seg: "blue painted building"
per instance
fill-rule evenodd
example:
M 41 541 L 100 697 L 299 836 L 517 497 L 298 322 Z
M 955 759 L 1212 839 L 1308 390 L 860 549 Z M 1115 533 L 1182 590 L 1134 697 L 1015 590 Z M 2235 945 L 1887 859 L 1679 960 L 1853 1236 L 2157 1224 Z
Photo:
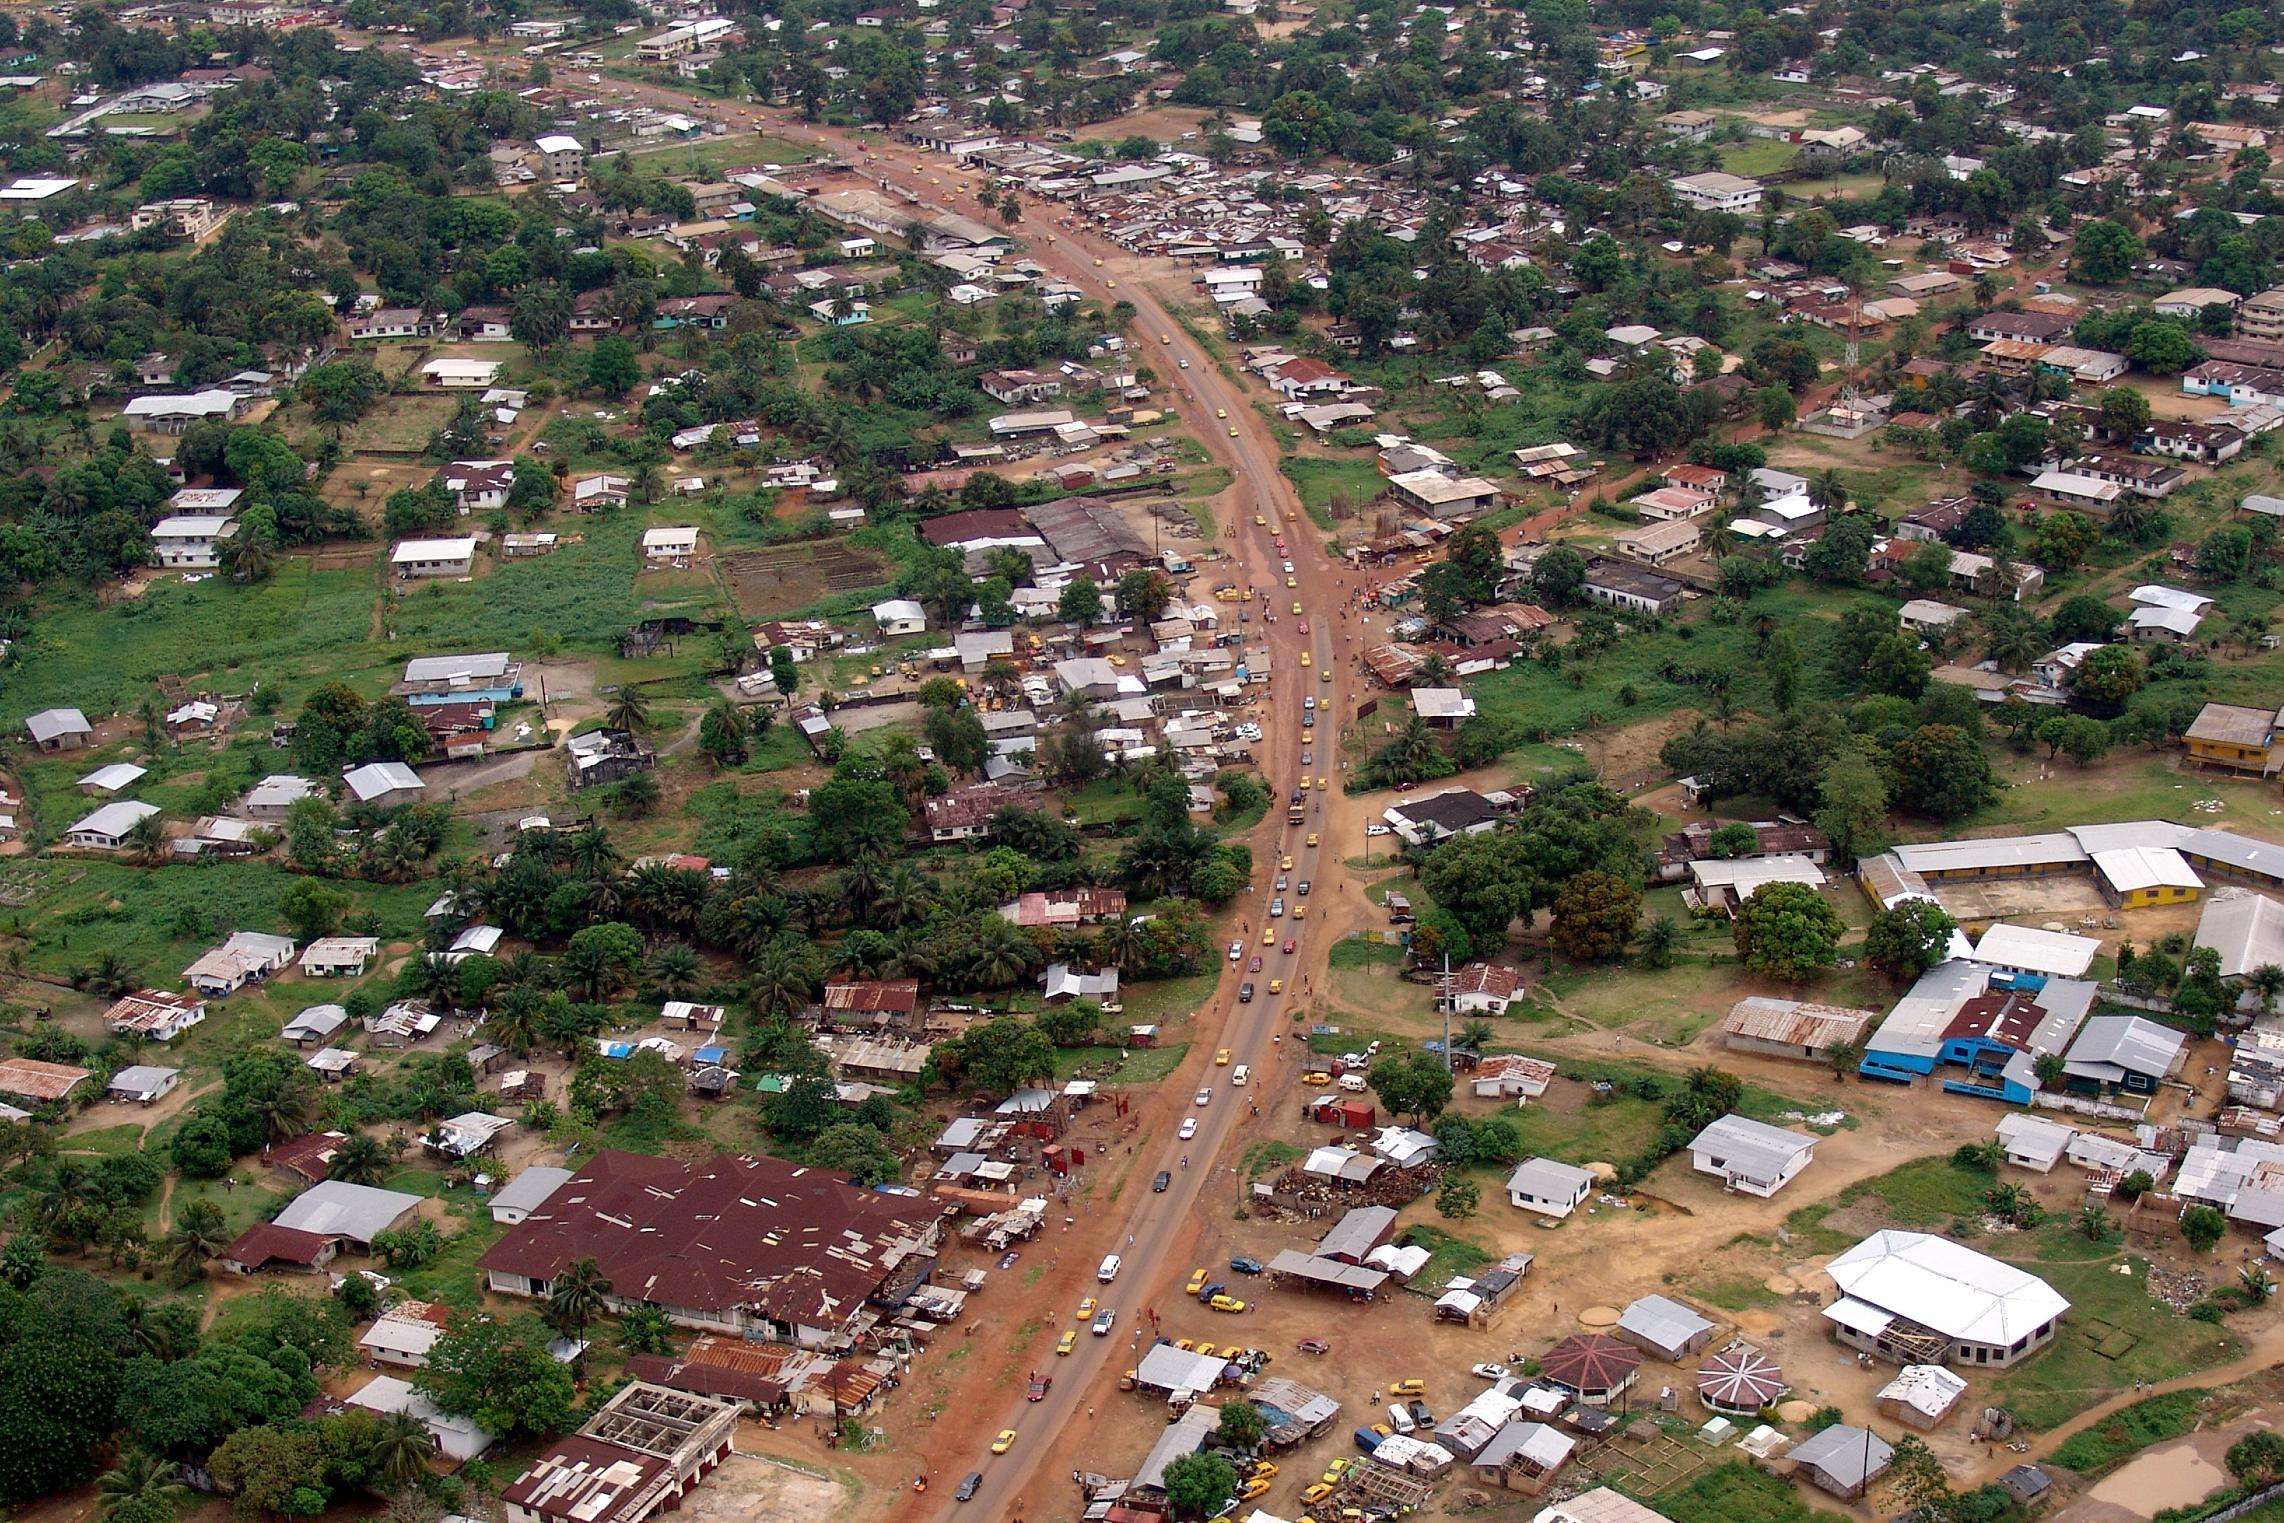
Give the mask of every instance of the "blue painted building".
M 2039 1090 L 2034 1064 L 2041 1054 L 2063 1055 L 2092 1006 L 2097 986 L 2092 982 L 2005 971 L 1963 959 L 1954 959 L 1929 970 L 1900 1001 L 1868 1041 L 1858 1072 L 1864 1078 L 1906 1084 L 1933 1077 L 1949 1092 L 1975 1095 L 2014 1104 L 2026 1104 Z

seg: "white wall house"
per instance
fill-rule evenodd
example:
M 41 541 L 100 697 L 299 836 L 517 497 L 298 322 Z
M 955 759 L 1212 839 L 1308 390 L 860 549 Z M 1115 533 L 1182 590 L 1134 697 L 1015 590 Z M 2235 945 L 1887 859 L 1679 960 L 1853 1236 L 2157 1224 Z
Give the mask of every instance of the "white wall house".
M 1816 1139 L 1731 1113 L 1709 1124 L 1690 1144 L 1693 1169 L 1722 1180 L 1725 1189 L 1770 1198 L 1802 1171 L 1813 1158 Z
M 1506 1189 L 1512 1206 L 1557 1219 L 1567 1218 L 1586 1198 L 1593 1186 L 1594 1176 L 1585 1169 L 1537 1156 L 1518 1165 L 1507 1181 Z

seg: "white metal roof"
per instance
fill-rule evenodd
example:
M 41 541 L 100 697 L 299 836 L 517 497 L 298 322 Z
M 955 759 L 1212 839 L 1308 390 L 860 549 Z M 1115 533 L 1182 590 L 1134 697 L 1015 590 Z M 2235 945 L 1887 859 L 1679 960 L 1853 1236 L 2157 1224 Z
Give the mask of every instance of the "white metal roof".
M 2066 1313 L 2070 1303 L 2038 1277 L 1949 1240 L 1924 1233 L 1888 1230 L 1875 1233 L 1829 1262 L 1825 1269 L 1847 1298 L 1926 1327 L 1953 1339 L 2006 1348 Z
M 2101 950 L 2100 939 L 1999 922 L 1988 927 L 1974 949 L 1974 960 L 1995 967 L 2015 969 L 2057 977 L 2074 978 L 2085 973 Z
M 2208 898 L 2200 914 L 2194 945 L 2218 951 L 2221 959 L 2220 977 L 2238 978 L 2265 964 L 2284 966 L 2284 904 L 2249 890 L 2230 890 Z

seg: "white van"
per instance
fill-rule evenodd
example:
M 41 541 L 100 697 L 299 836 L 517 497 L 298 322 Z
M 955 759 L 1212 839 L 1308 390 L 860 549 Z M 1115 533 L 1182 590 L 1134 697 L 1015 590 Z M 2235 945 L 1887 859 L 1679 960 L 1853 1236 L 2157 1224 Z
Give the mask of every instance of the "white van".
M 1364 1092 L 1368 1087 L 1367 1082 L 1362 1075 L 1354 1073 L 1345 1073 L 1338 1078 L 1337 1083 L 1341 1090 L 1351 1092 Z
M 1248 1081 L 1249 1075 L 1249 1068 L 1245 1065 L 1240 1064 L 1235 1067 L 1232 1073 L 1231 1080 L 1233 1087 L 1244 1087 Z
M 1099 1282 L 1107 1284 L 1115 1279 L 1121 1267 L 1121 1260 L 1118 1254 L 1105 1255 L 1098 1268 L 1097 1277 Z
M 1391 1403 L 1386 1409 L 1390 1424 L 1398 1434 L 1409 1434 L 1414 1431 L 1416 1425 L 1411 1415 L 1402 1403 Z

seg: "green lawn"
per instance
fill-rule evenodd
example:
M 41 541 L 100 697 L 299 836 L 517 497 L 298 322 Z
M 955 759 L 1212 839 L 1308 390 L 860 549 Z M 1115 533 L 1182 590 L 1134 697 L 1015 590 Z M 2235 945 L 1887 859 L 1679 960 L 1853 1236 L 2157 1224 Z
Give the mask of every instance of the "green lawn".
M 1527 659 L 1468 680 L 1468 688 L 1483 715 L 1511 721 L 1531 740 L 1565 736 L 1596 726 L 1633 723 L 1683 708 L 1700 707 L 1707 701 L 1703 687 L 1673 678 L 1719 670 L 1732 676 L 1731 698 L 1740 711 L 1774 712 L 1751 620 L 1725 624 L 1699 614 L 1690 619 L 1624 635 L 1598 656 L 1564 659 L 1558 668 Z M 1854 598 L 1803 584 L 1790 584 L 1757 597 L 1750 606 L 1755 617 L 1765 612 L 1791 631 L 1806 658 L 1801 671 L 1803 700 L 1809 707 L 1841 697 L 1825 664 L 1814 658 L 1824 642 L 1823 624 L 1836 620 Z
M 1839 1515 L 1812 1508 L 1804 1500 L 1803 1491 L 1739 1459 L 1700 1471 L 1687 1483 L 1645 1499 L 1673 1523 L 1843 1523 Z
M 1401 966 L 1405 953 L 1401 947 L 1368 941 L 1360 937 L 1348 936 L 1335 943 L 1328 953 L 1328 968 L 1334 971 L 1345 971 L 1372 968 L 1394 969 Z
M 2042 1277 L 2073 1306 L 2054 1345 L 1997 1381 L 1991 1396 L 2033 1429 L 2051 1429 L 2136 1380 L 2165 1381 L 2222 1363 L 2242 1353 L 2242 1341 L 2226 1327 L 2186 1318 L 2150 1296 L 2146 1286 L 2147 1262 L 2109 1245 L 2094 1245 L 2064 1227 L 2048 1227 L 2026 1241 L 2019 1237 L 1994 1246 L 1997 1254 Z M 2114 1272 L 2120 1261 L 2133 1267 L 2131 1275 Z
M 1544 1105 L 1532 1105 L 1504 1114 L 1517 1128 L 1526 1152 L 1580 1165 L 1595 1162 L 1616 1163 L 1638 1155 L 1654 1141 L 1662 1125 L 1661 1105 L 1619 1093 L 1574 1112 L 1559 1111 Z
M 2201 1406 L 2210 1391 L 2190 1388 L 2156 1395 L 2122 1409 L 2097 1424 L 2072 1435 L 2052 1452 L 2052 1461 L 2089 1476 L 2108 1469 L 2145 1448 L 2189 1432 L 2197 1425 Z
M 1104 1082 L 1119 1085 L 1149 1086 L 1161 1083 L 1177 1069 L 1186 1056 L 1189 1044 L 1183 1041 L 1148 1048 L 1128 1049 L 1104 1045 L 1059 1049 L 1056 1055 L 1055 1078 L 1066 1081 L 1084 1068 L 1100 1070 L 1104 1065 L 1111 1065 Z M 1127 1054 L 1122 1063 L 1119 1056 L 1123 1050 Z
M 1560 1001 L 1564 1009 L 1606 1027 L 1623 1029 L 1638 1037 L 1670 1046 L 1683 1046 L 1725 1012 L 1736 996 L 1737 965 L 1729 961 L 1706 961 L 1688 957 L 1660 971 L 1634 966 L 1615 978 L 1608 969 L 1564 968 L 1546 980 L 1547 991 Z
M 1722 146 L 1717 150 L 1721 169 L 1730 173 L 1748 176 L 1767 175 L 1790 165 L 1797 153 L 1794 144 L 1774 139 L 1749 138 L 1744 142 Z
M 1218 967 L 1197 974 L 1136 984 L 1120 989 L 1126 1024 L 1157 1022 L 1163 1024 L 1185 1019 L 1211 998 L 1221 976 Z
M 34 971 L 58 975 L 110 951 L 122 957 L 140 978 L 163 987 L 177 983 L 181 969 L 233 930 L 284 931 L 276 906 L 279 895 L 296 877 L 267 861 L 213 862 L 148 870 L 121 863 L 58 859 L 21 861 L 9 870 L 48 889 L 16 914 L 27 928 L 26 963 Z M 388 886 L 343 881 L 335 885 L 352 896 L 354 910 L 376 914 L 384 940 L 417 938 L 423 930 L 423 911 L 436 895 L 433 882 Z M 318 998 L 305 983 L 287 989 L 250 991 L 214 1005 L 194 1041 L 243 1006 L 268 1006 L 272 993 L 297 1008 Z M 329 985 L 323 998 L 337 998 L 340 990 Z
M 1431 1257 L 1406 1285 L 1417 1293 L 1433 1298 L 1456 1276 L 1469 1276 L 1496 1260 L 1496 1253 L 1468 1239 L 1457 1237 L 1433 1226 L 1416 1224 L 1404 1229 L 1398 1239 L 1408 1245 L 1429 1248 Z
M 1335 494 L 1344 496 L 1351 505 L 1359 506 L 1379 495 L 1385 483 L 1372 458 L 1338 459 L 1304 456 L 1289 456 L 1280 463 L 1280 470 L 1292 481 L 1308 514 L 1319 527 L 1330 531 L 1335 525 L 1330 510 Z

